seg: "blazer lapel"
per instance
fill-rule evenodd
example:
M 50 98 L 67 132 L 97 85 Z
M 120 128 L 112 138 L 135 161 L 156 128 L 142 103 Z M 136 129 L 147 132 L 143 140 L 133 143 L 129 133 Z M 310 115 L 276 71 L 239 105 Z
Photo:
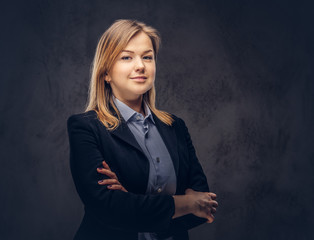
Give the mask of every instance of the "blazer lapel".
M 120 114 L 121 122 L 117 128 L 115 130 L 111 131 L 111 134 L 115 135 L 117 137 L 135 148 L 141 152 L 145 155 L 137 141 L 133 134 L 127 125 L 127 124 L 123 117 Z M 110 104 L 110 109 L 114 116 L 118 117 L 116 112 L 114 110 Z
M 133 134 L 127 125 L 127 124 L 123 118 L 121 116 L 121 122 L 119 126 L 114 130 L 111 133 L 113 134 L 122 140 L 135 148 L 141 152 L 145 155 L 137 141 Z
M 152 114 L 156 124 L 156 126 L 165 144 L 172 159 L 176 175 L 176 176 L 178 180 L 179 166 L 179 158 L 178 151 L 177 140 L 174 128 L 175 127 L 169 126 L 164 123 L 152 112 Z

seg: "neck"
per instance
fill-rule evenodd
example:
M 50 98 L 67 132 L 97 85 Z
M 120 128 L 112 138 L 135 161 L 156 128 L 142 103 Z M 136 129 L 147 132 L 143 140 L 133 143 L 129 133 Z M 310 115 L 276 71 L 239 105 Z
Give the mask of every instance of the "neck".
M 143 95 L 140 95 L 139 98 L 130 100 L 131 99 L 124 99 L 116 96 L 114 96 L 122 102 L 124 103 L 135 111 L 142 114 L 144 117 L 145 115 L 142 102 L 143 100 Z

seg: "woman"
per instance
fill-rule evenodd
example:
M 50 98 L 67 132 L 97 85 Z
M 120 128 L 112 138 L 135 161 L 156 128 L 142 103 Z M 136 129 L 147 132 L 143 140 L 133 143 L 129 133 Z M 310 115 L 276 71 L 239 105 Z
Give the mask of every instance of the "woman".
M 68 119 L 68 130 L 70 145 L 70 162 L 72 174 L 77 191 L 85 207 L 85 215 L 74 239 L 173 239 L 189 239 L 187 230 L 205 222 L 212 222 L 218 205 L 215 199 L 217 195 L 209 192 L 206 178 L 196 156 L 190 136 L 183 120 L 173 115 L 155 108 L 155 79 L 156 61 L 160 40 L 157 30 L 140 22 L 131 20 L 117 20 L 102 36 L 98 44 L 94 60 L 90 86 L 88 106 L 85 113 L 74 115 Z

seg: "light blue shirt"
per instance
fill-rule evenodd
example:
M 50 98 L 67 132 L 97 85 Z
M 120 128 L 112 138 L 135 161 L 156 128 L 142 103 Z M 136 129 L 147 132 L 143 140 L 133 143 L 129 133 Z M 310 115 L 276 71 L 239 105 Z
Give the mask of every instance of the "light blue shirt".
M 149 176 L 146 194 L 163 194 L 174 195 L 176 191 L 176 175 L 171 157 L 159 133 L 150 110 L 145 102 L 144 105 L 145 117 L 128 106 L 113 96 L 114 102 L 125 121 L 147 158 L 150 166 L 149 171 Z M 157 238 L 156 234 L 152 233 L 138 233 L 138 240 L 162 240 Z M 173 240 L 173 238 L 171 237 L 163 240 Z

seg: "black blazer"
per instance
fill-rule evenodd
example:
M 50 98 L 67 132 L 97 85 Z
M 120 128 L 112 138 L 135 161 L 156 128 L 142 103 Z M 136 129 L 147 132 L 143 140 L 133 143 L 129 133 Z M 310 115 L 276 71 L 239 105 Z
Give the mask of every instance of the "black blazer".
M 172 236 L 176 239 L 184 240 L 189 238 L 187 230 L 206 222 L 206 218 L 200 218 L 190 214 L 172 220 L 175 210 L 174 200 L 172 196 L 163 194 L 157 195 L 145 195 L 149 173 L 149 162 L 123 118 L 118 128 L 111 132 L 98 120 L 95 110 L 80 114 L 72 115 L 67 122 L 70 147 L 70 165 L 72 174 L 77 191 L 85 207 L 85 214 L 79 229 L 75 235 L 75 239 L 124 239 L 137 240 L 137 232 L 157 232 L 160 237 Z M 207 181 L 206 177 L 198 160 L 187 128 L 183 120 L 173 115 L 174 121 L 171 127 L 163 123 L 152 113 L 158 130 L 169 152 L 173 162 L 177 179 L 176 195 L 183 195 L 187 188 L 191 188 L 196 191 L 209 192 Z M 98 180 L 108 177 L 97 172 L 97 167 L 101 167 L 104 159 L 116 174 L 120 182 L 129 191 L 109 190 L 106 186 L 98 185 Z

